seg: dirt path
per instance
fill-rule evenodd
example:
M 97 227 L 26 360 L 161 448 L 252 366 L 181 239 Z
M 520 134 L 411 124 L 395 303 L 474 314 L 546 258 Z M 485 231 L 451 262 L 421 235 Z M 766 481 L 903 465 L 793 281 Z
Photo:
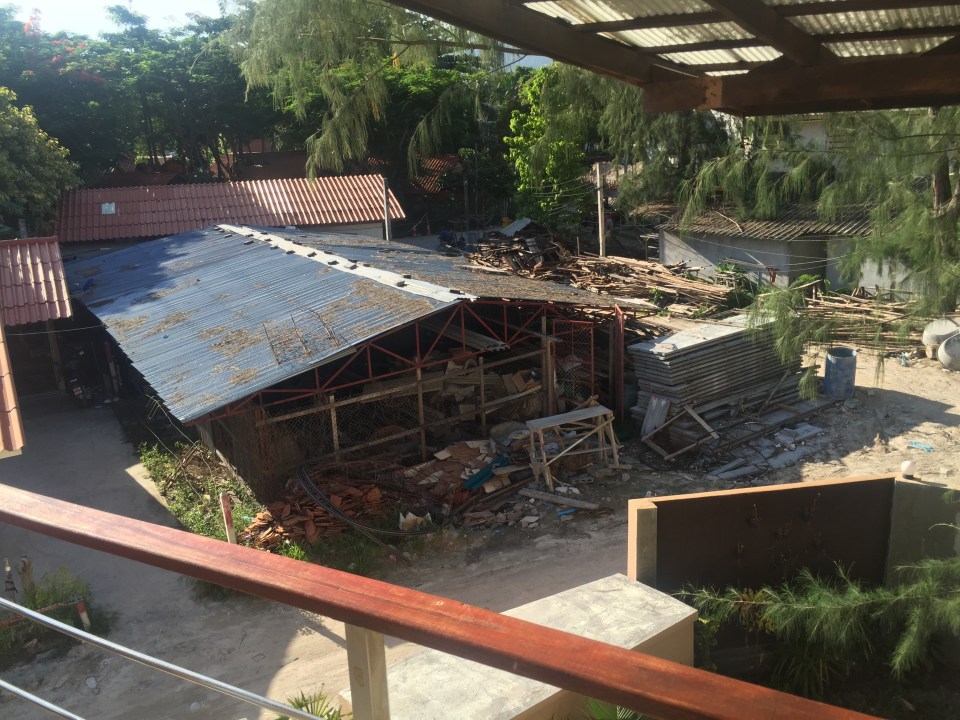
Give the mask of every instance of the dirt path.
M 646 449 L 629 443 L 624 454 L 635 466 L 625 480 L 621 474 L 583 486 L 583 495 L 613 508 L 610 514 L 567 521 L 545 514 L 537 530 L 449 531 L 433 538 L 411 568 L 392 566 L 382 574 L 386 580 L 500 611 L 626 569 L 625 498 L 895 471 L 904 459 L 914 459 L 924 480 L 960 489 L 960 374 L 943 371 L 933 361 L 917 360 L 905 367 L 888 361 L 881 386 L 873 387 L 873 357 L 860 357 L 856 398 L 809 420 L 825 432 L 807 441 L 807 462 L 767 472 L 746 482 L 706 482 L 694 463 L 665 470 L 643 469 Z M 0 526 L 0 556 L 15 558 L 29 550 L 38 574 L 63 564 L 89 581 L 97 604 L 113 613 L 110 639 L 279 700 L 324 686 L 333 693 L 347 686 L 343 631 L 341 623 L 254 600 L 236 599 L 220 602 L 198 599 L 183 577 Z M 105 510 L 169 525 L 175 524 L 132 454 L 110 410 L 79 410 L 59 402 L 27 406 L 26 429 L 29 444 L 21 457 L 0 462 L 0 481 Z M 215 720 L 272 717 L 94 649 L 78 646 L 60 658 L 46 657 L 0 673 L 3 678 L 85 717 L 106 719 L 203 717 Z M 12 697 L 0 696 L 0 715 L 32 720 L 49 717 Z M 391 640 L 387 660 L 396 659 L 416 649 Z M 931 453 L 909 447 L 911 440 L 932 446 Z

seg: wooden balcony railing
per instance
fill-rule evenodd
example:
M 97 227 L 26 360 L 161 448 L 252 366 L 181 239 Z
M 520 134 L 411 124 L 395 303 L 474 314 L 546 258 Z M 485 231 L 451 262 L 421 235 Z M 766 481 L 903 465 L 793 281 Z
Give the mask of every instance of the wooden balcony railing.
M 384 634 L 439 650 L 665 720 L 853 720 L 869 716 L 793 696 L 552 629 L 451 600 L 370 579 L 107 513 L 0 485 L 0 522 L 223 586 L 346 622 L 352 693 L 356 720 L 389 720 L 382 638 Z

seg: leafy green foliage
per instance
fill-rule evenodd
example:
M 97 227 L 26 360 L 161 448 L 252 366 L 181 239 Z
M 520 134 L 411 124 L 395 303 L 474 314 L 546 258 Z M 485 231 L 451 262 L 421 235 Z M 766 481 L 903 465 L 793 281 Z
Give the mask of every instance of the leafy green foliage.
M 32 234 L 42 233 L 50 228 L 61 192 L 76 182 L 73 165 L 68 161 L 68 152 L 40 128 L 31 109 L 17 107 L 15 94 L 7 88 L 0 87 L 0 238 L 18 236 L 18 219 L 25 219 Z
M 520 175 L 520 188 L 528 205 L 545 214 L 552 223 L 569 214 L 587 215 L 594 207 L 593 180 L 584 181 L 586 153 L 602 158 L 611 157 L 626 170 L 619 183 L 617 206 L 629 214 L 651 201 L 674 200 L 682 183 L 691 179 L 727 145 L 727 128 L 717 115 L 709 113 L 644 114 L 641 89 L 570 66 L 557 63 L 537 71 L 521 89 L 521 109 L 514 111 L 509 138 L 510 156 Z
M 14 18 L 12 8 L 0 6 L 0 84 L 14 89 L 23 104 L 32 106 L 41 127 L 68 149 L 87 183 L 123 160 L 138 155 L 142 162 L 157 168 L 174 158 L 186 177 L 208 177 L 211 163 L 226 171 L 222 158 L 227 150 L 239 155 L 249 139 L 270 135 L 278 116 L 265 92 L 247 93 L 233 50 L 222 41 L 231 19 L 195 16 L 188 27 L 167 32 L 151 31 L 142 17 L 121 5 L 107 9 L 119 29 L 96 40 L 67 33 L 45 34 L 35 20 L 25 25 Z
M 732 588 L 722 592 L 702 588 L 684 593 L 685 597 L 706 616 L 718 621 L 735 621 L 750 631 L 771 633 L 783 644 L 775 679 L 781 687 L 810 695 L 820 695 L 830 682 L 849 673 L 853 667 L 879 657 L 885 658 L 891 675 L 898 680 L 925 667 L 930 663 L 935 639 L 939 636 L 960 637 L 960 558 L 926 559 L 914 565 L 899 568 L 901 583 L 891 588 L 865 587 L 840 570 L 836 579 L 822 579 L 805 570 L 793 581 L 776 588 L 766 587 L 756 592 Z
M 317 129 L 307 140 L 311 172 L 344 170 L 350 163 L 364 161 L 378 138 L 389 141 L 392 133 L 400 134 L 400 142 L 389 147 L 405 149 L 412 168 L 416 158 L 438 152 L 458 121 L 482 115 L 485 71 L 493 71 L 502 66 L 502 51 L 496 42 L 377 0 L 361 3 L 346 0 L 278 0 L 251 6 L 246 20 L 235 27 L 234 40 L 244 76 L 251 88 L 268 87 L 276 103 Z M 400 100 L 399 117 L 393 101 Z
M 538 70 L 519 87 L 520 108 L 513 111 L 510 122 L 510 135 L 505 138 L 510 160 L 518 172 L 518 204 L 521 211 L 553 226 L 578 225 L 582 217 L 595 207 L 595 196 L 586 177 L 585 154 L 586 134 L 591 124 L 584 116 L 590 114 L 584 105 L 569 106 L 562 111 L 557 104 L 560 98 L 547 92 L 562 71 L 559 65 L 551 65 Z
M 801 278 L 786 288 L 766 286 L 750 307 L 748 318 L 748 327 L 755 332 L 772 327 L 775 339 L 774 346 L 781 361 L 785 364 L 802 355 L 807 348 L 821 346 L 828 343 L 836 327 L 834 320 L 809 314 L 806 310 L 805 298 L 813 281 Z M 799 387 L 802 397 L 814 399 L 817 395 L 817 376 L 815 367 L 810 367 L 802 376 Z
M 907 280 L 921 291 L 913 311 L 921 317 L 954 310 L 960 293 L 960 210 L 952 157 L 960 132 L 960 110 L 954 107 L 927 111 L 893 111 L 832 114 L 820 119 L 821 140 L 806 139 L 799 129 L 805 118 L 754 118 L 739 122 L 728 150 L 703 165 L 695 178 L 683 184 L 680 193 L 687 225 L 710 205 L 722 204 L 741 219 L 775 219 L 784 208 L 797 203 L 810 203 L 824 219 L 836 220 L 868 214 L 871 224 L 868 236 L 855 239 L 841 267 L 847 280 L 858 284 L 864 262 L 873 263 L 891 279 L 885 284 L 892 287 Z
M 89 602 L 90 594 L 89 587 L 85 581 L 73 575 L 64 567 L 60 567 L 56 572 L 43 574 L 36 583 L 32 591 L 27 591 L 19 601 L 24 606 L 33 610 L 41 610 L 62 604 L 67 606 L 48 610 L 45 614 L 52 618 L 68 624 L 80 625 L 75 603 L 81 600 Z M 23 621 L 0 628 L 0 658 L 12 659 L 26 643 L 37 639 L 64 637 L 56 631 L 30 621 Z M 91 612 L 91 617 L 96 618 L 99 614 Z M 94 630 L 103 631 L 104 627 Z
M 306 711 L 325 720 L 339 720 L 351 717 L 352 713 L 343 713 L 338 705 L 334 703 L 321 689 L 312 693 L 308 694 L 301 690 L 298 695 L 287 700 L 288 704 L 295 709 Z M 275 720 L 289 720 L 288 715 L 280 715 Z
M 164 497 L 170 510 L 183 526 L 194 533 L 222 540 L 227 540 L 219 500 L 221 492 L 231 493 L 234 530 L 240 532 L 262 508 L 246 485 L 217 461 L 201 446 L 180 444 L 173 454 L 155 445 L 151 446 L 144 444 L 139 449 L 140 459 Z M 189 456 L 198 459 L 185 468 L 184 459 Z
M 838 179 L 825 188 L 820 200 L 821 213 L 833 218 L 855 203 L 869 206 L 872 226 L 869 236 L 856 242 L 848 260 L 848 273 L 856 280 L 858 268 L 863 261 L 874 261 L 890 275 L 910 273 L 910 279 L 921 291 L 916 310 L 921 315 L 953 311 L 960 297 L 960 212 L 954 155 L 960 135 L 960 108 L 950 107 L 927 110 L 895 111 L 834 115 L 827 118 L 828 132 L 842 151 L 836 162 Z
M 619 707 L 592 699 L 587 699 L 587 707 L 591 720 L 646 720 L 647 716 L 625 708 Z

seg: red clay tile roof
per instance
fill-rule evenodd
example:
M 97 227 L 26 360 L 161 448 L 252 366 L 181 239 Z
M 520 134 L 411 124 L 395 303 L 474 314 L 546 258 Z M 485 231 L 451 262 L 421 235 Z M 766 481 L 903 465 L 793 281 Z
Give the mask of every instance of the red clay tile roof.
M 5 452 L 17 452 L 23 447 L 23 432 L 13 380 L 8 352 L 2 324 L 0 324 L 0 457 Z
M 147 187 L 73 190 L 64 194 L 61 204 L 58 234 L 62 242 L 115 240 L 168 236 L 221 223 L 261 226 L 323 226 L 375 222 L 383 220 L 382 177 L 378 175 L 321 177 L 313 181 L 306 178 Z M 392 219 L 404 218 L 404 212 L 391 192 L 390 209 Z
M 437 194 L 445 192 L 440 182 L 446 173 L 461 171 L 463 167 L 461 158 L 453 153 L 444 155 L 433 155 L 421 160 L 421 172 L 415 177 L 411 179 L 411 184 L 415 190 L 428 194 Z
M 0 241 L 0 325 L 10 326 L 68 317 L 72 314 L 68 290 L 56 237 Z

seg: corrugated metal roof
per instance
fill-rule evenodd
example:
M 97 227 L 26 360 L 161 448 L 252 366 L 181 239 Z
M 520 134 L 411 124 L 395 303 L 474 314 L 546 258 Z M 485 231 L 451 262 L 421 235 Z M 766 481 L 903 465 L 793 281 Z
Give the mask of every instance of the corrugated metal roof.
M 269 242 L 210 227 L 152 241 L 88 259 L 66 262 L 67 274 L 74 286 L 88 287 L 78 298 L 102 321 L 124 352 L 176 417 L 185 423 L 332 359 L 355 344 L 449 306 L 465 297 L 442 288 L 407 282 L 403 290 L 396 286 L 399 276 L 352 264 L 329 256 L 306 257 L 311 251 L 283 240 Z
M 24 446 L 23 433 L 16 392 L 13 381 L 12 371 L 7 348 L 3 324 L 0 322 L 0 457 L 5 453 L 13 453 L 18 451 Z
M 807 237 L 840 236 L 866 236 L 870 230 L 870 222 L 866 211 L 851 212 L 841 219 L 825 221 L 817 217 L 816 210 L 813 206 L 795 206 L 784 211 L 778 220 L 737 220 L 733 209 L 707 210 L 694 220 L 690 226 L 682 229 L 683 234 L 706 234 L 731 237 L 735 236 L 778 240 L 787 242 Z M 661 225 L 662 229 L 681 233 L 679 214 Z
M 379 174 L 317 178 L 313 180 L 302 178 L 128 188 L 103 188 L 76 190 L 65 193 L 61 203 L 58 234 L 62 242 L 117 240 L 166 236 L 206 227 L 222 222 L 264 226 L 329 226 L 383 221 L 383 179 Z M 391 192 L 390 197 L 391 218 L 395 220 L 405 217 L 400 204 Z
M 299 231 L 271 230 L 270 233 L 310 247 L 320 249 L 386 270 L 440 286 L 454 288 L 479 298 L 542 301 L 611 308 L 618 300 L 611 296 L 600 295 L 557 283 L 523 278 L 507 272 L 480 267 L 459 256 L 450 256 L 398 242 L 390 242 L 357 236 Z
M 57 237 L 0 241 L 0 325 L 10 326 L 69 317 L 72 313 Z
M 77 298 L 97 315 L 134 365 L 177 418 L 185 423 L 328 361 L 357 344 L 458 302 L 465 297 L 425 283 L 409 282 L 402 289 L 396 286 L 399 276 L 315 252 L 281 239 L 269 242 L 214 227 L 156 240 L 91 258 L 65 263 L 71 282 L 89 289 Z
M 78 297 L 104 324 L 124 352 L 176 417 L 185 423 L 349 352 L 349 347 L 460 302 L 482 297 L 611 306 L 615 299 L 541 281 L 527 280 L 505 273 L 477 270 L 462 258 L 452 258 L 411 246 L 353 236 L 221 226 L 193 231 L 65 264 L 73 287 L 88 287 Z
M 779 52 L 758 42 L 750 32 L 719 14 L 707 3 L 696 0 L 552 0 L 525 4 L 528 9 L 561 20 L 574 26 L 591 23 L 604 23 L 664 17 L 664 22 L 657 27 L 608 31 L 598 28 L 597 33 L 637 48 L 665 48 L 676 44 L 721 42 L 728 43 L 723 51 L 716 49 L 656 53 L 662 58 L 684 65 L 693 65 L 709 73 L 709 65 L 734 62 L 739 59 L 748 62 L 765 62 L 780 56 Z M 885 31 L 960 25 L 960 5 L 926 6 L 918 1 L 918 7 L 852 11 L 839 2 L 835 11 L 826 3 L 820 3 L 825 11 L 819 14 L 793 13 L 788 8 L 805 4 L 808 0 L 763 0 L 768 5 L 776 7 L 797 27 L 815 37 L 828 37 L 827 46 L 841 57 L 873 57 L 922 53 L 954 36 L 948 33 L 934 38 L 901 37 L 865 42 L 834 39 L 838 35 L 859 32 Z M 713 15 L 714 21 L 697 24 L 678 22 L 674 19 L 695 13 Z M 741 47 L 732 42 L 738 39 L 744 41 Z

